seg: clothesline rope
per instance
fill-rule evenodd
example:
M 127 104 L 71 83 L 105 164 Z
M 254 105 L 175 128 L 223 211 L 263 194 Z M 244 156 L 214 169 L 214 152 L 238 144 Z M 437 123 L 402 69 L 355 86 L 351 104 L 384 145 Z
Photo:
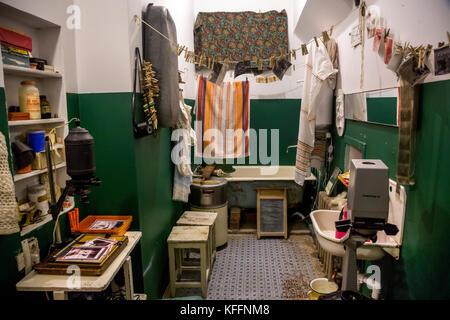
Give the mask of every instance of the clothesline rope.
M 143 20 L 136 14 L 135 13 L 134 18 L 136 23 L 138 23 L 143 24 L 151 29 L 168 41 L 172 43 L 173 46 L 178 47 L 176 46 L 181 46 L 158 30 L 153 26 L 149 23 Z M 279 59 L 280 57 L 284 57 L 290 55 L 294 52 L 296 53 L 297 52 L 302 50 L 302 47 L 299 48 L 290 50 L 289 49 L 288 53 L 279 55 L 268 59 L 260 59 L 257 61 L 264 62 L 270 61 L 273 59 Z M 232 64 L 236 64 L 241 62 L 243 61 L 237 61 L 228 60 L 224 61 L 214 61 L 216 62 L 224 64 L 225 63 Z M 309 44 L 313 41 L 318 40 L 323 41 L 322 37 L 315 37 L 307 44 Z M 329 32 L 331 36 L 334 26 L 335 28 L 335 24 L 330 27 L 328 31 L 323 31 L 325 32 Z M 204 54 L 195 54 L 194 57 L 197 58 L 202 56 Z M 205 64 L 201 64 L 201 66 L 205 66 L 207 67 Z M 342 22 L 343 20 L 340 22 L 338 22 L 338 24 Z

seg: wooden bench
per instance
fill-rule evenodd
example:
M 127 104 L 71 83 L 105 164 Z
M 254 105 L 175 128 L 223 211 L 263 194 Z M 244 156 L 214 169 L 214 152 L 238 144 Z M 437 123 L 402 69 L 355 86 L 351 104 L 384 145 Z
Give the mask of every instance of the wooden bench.
M 191 287 L 200 287 L 201 289 L 203 298 L 206 298 L 207 290 L 207 286 L 210 270 L 207 266 L 211 263 L 208 254 L 209 230 L 209 226 L 174 226 L 167 240 L 168 244 L 170 283 L 170 293 L 171 297 L 175 297 L 176 293 L 176 288 Z M 200 249 L 200 266 L 183 266 L 181 251 L 185 249 Z M 183 270 L 200 270 L 200 282 L 190 281 L 178 281 L 181 276 Z

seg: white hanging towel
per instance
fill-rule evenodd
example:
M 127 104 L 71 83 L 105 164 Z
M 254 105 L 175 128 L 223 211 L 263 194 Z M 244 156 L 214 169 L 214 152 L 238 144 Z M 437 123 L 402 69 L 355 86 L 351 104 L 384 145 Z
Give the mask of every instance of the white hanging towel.
M 195 132 L 191 127 L 191 107 L 185 104 L 183 96 L 180 90 L 179 97 L 180 115 L 174 130 L 172 132 L 172 141 L 177 141 L 177 146 L 172 151 L 172 160 L 175 161 L 174 172 L 173 197 L 171 198 L 175 201 L 188 202 L 190 191 L 190 186 L 192 181 L 191 158 L 191 147 L 195 145 Z
M 299 125 L 299 130 L 296 161 L 295 182 L 303 187 L 305 178 L 311 174 L 311 155 L 314 149 L 316 124 L 316 113 L 320 103 L 324 103 L 324 101 L 329 101 L 328 97 L 333 95 L 334 88 L 326 80 L 331 76 L 339 72 L 334 67 L 329 55 L 328 51 L 322 41 L 318 41 L 318 47 L 314 41 L 308 45 L 308 53 L 306 60 L 305 77 Z

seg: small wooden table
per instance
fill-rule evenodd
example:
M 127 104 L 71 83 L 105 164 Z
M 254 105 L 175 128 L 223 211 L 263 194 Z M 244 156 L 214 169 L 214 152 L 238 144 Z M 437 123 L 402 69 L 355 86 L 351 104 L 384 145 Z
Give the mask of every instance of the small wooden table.
M 209 226 L 174 226 L 167 240 L 168 244 L 170 283 L 170 291 L 171 297 L 175 297 L 176 293 L 176 288 L 191 287 L 201 287 L 203 298 L 206 298 L 207 290 L 207 285 L 210 269 L 208 268 L 209 260 L 207 251 L 209 238 Z M 181 249 L 200 249 L 200 267 L 196 266 L 183 266 L 182 264 Z M 179 276 L 180 277 L 183 270 L 197 270 L 200 269 L 201 277 L 200 282 L 194 282 L 178 281 Z
M 128 238 L 127 246 L 119 254 L 103 274 L 99 276 L 84 276 L 80 275 L 78 280 L 75 274 L 61 275 L 38 274 L 37 272 L 32 271 L 16 284 L 16 289 L 19 291 L 44 292 L 52 291 L 54 300 L 68 300 L 68 292 L 100 292 L 105 291 L 123 265 L 125 276 L 126 299 L 132 301 L 134 294 L 131 257 L 129 256 L 142 236 L 142 232 L 136 232 L 130 231 L 125 234 Z
M 208 226 L 209 230 L 208 253 L 210 263 L 208 267 L 211 271 L 216 255 L 216 243 L 215 228 L 215 224 L 217 217 L 217 212 L 187 211 L 183 213 L 183 214 L 177 222 L 177 226 Z

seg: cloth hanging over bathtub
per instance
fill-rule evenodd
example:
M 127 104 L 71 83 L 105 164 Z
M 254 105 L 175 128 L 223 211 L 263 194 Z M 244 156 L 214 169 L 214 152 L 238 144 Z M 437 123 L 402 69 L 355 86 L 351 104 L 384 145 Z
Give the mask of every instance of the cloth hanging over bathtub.
M 311 158 L 315 145 L 316 119 L 317 111 L 320 106 L 319 104 L 330 99 L 326 99 L 331 95 L 331 101 L 335 84 L 334 76 L 338 71 L 334 66 L 327 49 L 322 41 L 318 41 L 318 47 L 314 41 L 308 45 L 308 50 L 309 54 L 306 58 L 306 63 L 303 93 L 301 104 L 296 162 L 295 182 L 303 187 L 305 178 L 311 174 Z
M 206 77 L 199 76 L 198 93 L 195 109 L 196 119 L 195 128 L 197 141 L 195 152 L 196 157 L 225 159 L 229 159 L 246 157 L 250 156 L 249 143 L 250 115 L 249 81 L 233 82 L 223 82 L 220 86 L 208 81 Z

